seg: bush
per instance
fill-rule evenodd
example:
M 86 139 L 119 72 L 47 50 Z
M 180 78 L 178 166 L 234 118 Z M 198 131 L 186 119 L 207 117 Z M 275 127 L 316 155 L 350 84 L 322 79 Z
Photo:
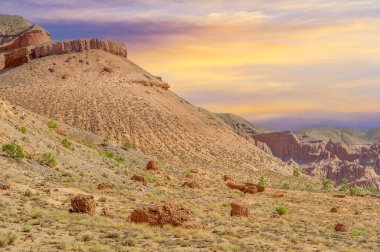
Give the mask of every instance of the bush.
M 284 215 L 288 214 L 288 210 L 284 207 L 277 207 L 275 210 L 278 215 Z
M 357 196 L 359 193 L 359 188 L 355 187 L 350 187 L 349 190 L 349 194 L 352 196 Z
M 332 187 L 332 181 L 330 179 L 324 178 L 322 181 L 323 189 L 326 190 L 330 190 Z
M 5 144 L 4 146 L 3 144 L 2 151 L 6 153 L 11 157 L 14 158 L 24 158 L 25 156 L 25 154 L 21 146 L 14 144 Z
M 296 168 L 293 170 L 293 175 L 294 177 L 298 177 L 302 174 L 301 173 L 300 169 Z
M 284 189 L 289 190 L 291 188 L 291 184 L 287 181 L 284 181 L 282 184 L 281 188 Z
M 347 178 L 344 178 L 342 181 L 340 188 L 340 191 L 347 191 L 349 188 L 349 183 Z
M 65 138 L 66 139 L 63 139 L 61 143 L 64 147 L 68 149 L 72 149 L 72 145 L 71 141 Z
M 14 244 L 17 239 L 18 239 L 18 235 L 17 234 L 12 232 L 7 232 L 9 233 L 0 233 L 0 247 L 3 248 L 9 245 L 10 245 Z
M 267 182 L 266 178 L 262 177 L 259 179 L 259 185 L 262 186 L 266 186 Z
M 54 154 L 50 153 L 43 153 L 39 161 L 41 163 L 39 164 L 45 165 L 50 167 L 54 167 L 58 164 L 56 159 L 55 158 Z
M 59 127 L 57 123 L 55 121 L 51 120 L 50 119 L 47 123 L 48 128 L 53 129 L 58 128 Z

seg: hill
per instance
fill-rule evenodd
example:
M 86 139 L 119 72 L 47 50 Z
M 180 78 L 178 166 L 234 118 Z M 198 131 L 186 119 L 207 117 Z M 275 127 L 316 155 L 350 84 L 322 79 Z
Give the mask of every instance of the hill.
M 236 134 L 224 123 L 217 119 L 211 114 L 195 107 L 165 88 L 167 84 L 127 59 L 101 50 L 90 50 L 84 52 L 50 56 L 34 60 L 17 68 L 9 69 L 0 74 L 0 96 L 13 103 L 71 125 L 104 137 L 108 136 L 120 143 L 127 141 L 133 142 L 137 148 L 143 152 L 159 159 L 176 163 L 186 167 L 207 167 L 213 169 L 223 169 L 231 171 L 251 171 L 253 175 L 260 171 L 272 170 L 277 173 L 290 174 L 289 169 L 279 160 L 263 152 L 254 146 L 250 145 Z
M 237 132 L 242 135 L 251 136 L 257 134 L 271 132 L 271 130 L 263 128 L 263 127 L 256 125 L 241 117 L 230 113 L 215 113 L 215 115 L 226 123 L 231 127 L 233 128 L 235 132 Z

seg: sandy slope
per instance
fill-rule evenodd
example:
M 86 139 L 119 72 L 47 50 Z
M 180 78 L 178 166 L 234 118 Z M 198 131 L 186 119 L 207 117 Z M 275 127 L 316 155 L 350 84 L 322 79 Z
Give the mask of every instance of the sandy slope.
M 109 135 L 118 141 L 132 140 L 136 145 L 143 152 L 161 159 L 180 163 L 185 166 L 216 168 L 227 170 L 252 172 L 265 169 L 283 173 L 287 173 L 288 169 L 278 160 L 264 153 L 238 136 L 220 120 L 215 119 L 213 115 L 195 107 L 173 93 L 150 84 L 159 86 L 161 81 L 125 58 L 116 56 L 100 51 L 92 51 L 83 53 L 54 56 L 36 60 L 17 68 L 4 72 L 0 76 L 0 96 L 14 103 L 44 115 L 61 120 L 76 127 L 90 131 L 101 136 Z M 110 68 L 112 72 L 103 71 L 105 67 Z

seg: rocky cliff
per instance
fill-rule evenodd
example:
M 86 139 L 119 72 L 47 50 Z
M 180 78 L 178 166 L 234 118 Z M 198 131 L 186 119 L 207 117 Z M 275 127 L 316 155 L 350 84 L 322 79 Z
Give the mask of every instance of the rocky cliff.
M 371 186 L 380 189 L 380 144 L 365 145 L 353 147 L 343 143 L 328 141 L 315 141 L 311 143 L 303 143 L 298 139 L 296 135 L 290 132 L 274 132 L 254 135 L 253 138 L 257 143 L 262 143 L 266 144 L 274 155 L 287 162 L 294 162 L 300 166 L 304 171 L 310 175 L 322 177 L 326 177 L 335 181 L 340 184 L 345 177 L 354 185 Z
M 0 46 L 0 53 L 6 52 L 8 51 L 17 50 L 17 49 L 30 46 L 40 44 L 51 41 L 50 34 L 41 28 L 41 27 L 35 25 L 30 27 L 21 33 L 1 45 Z
M 50 42 L 39 44 L 35 44 L 30 46 L 24 47 L 4 53 L 4 64 L 3 69 L 12 67 L 16 67 L 35 59 L 54 55 L 58 55 L 91 50 L 102 50 L 123 57 L 127 57 L 127 52 L 124 44 L 122 43 L 112 41 L 96 39 L 79 39 L 75 40 L 54 42 Z
M 125 45 L 122 43 L 112 41 L 96 39 L 81 39 L 66 41 L 52 42 L 49 33 L 37 25 L 31 25 L 21 17 L 4 15 L 0 15 L 0 70 L 13 67 L 16 67 L 35 59 L 54 55 L 58 55 L 77 52 L 81 52 L 91 50 L 102 50 L 123 57 L 127 57 L 127 51 Z

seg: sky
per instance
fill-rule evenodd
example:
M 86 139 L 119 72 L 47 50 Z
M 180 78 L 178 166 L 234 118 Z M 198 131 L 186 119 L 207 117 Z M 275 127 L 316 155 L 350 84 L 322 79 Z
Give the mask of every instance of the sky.
M 53 39 L 94 38 L 114 39 L 126 43 L 130 59 L 155 75 L 161 76 L 172 86 L 171 90 L 194 104 L 215 112 L 234 113 L 263 126 L 278 129 L 293 129 L 322 125 L 341 127 L 370 128 L 380 127 L 380 0 L 310 0 L 306 1 L 292 0 L 191 0 L 129 0 L 54 0 L 16 0 L 6 1 L 0 0 L 0 13 L 22 15 L 34 23 L 38 23 L 51 32 Z

